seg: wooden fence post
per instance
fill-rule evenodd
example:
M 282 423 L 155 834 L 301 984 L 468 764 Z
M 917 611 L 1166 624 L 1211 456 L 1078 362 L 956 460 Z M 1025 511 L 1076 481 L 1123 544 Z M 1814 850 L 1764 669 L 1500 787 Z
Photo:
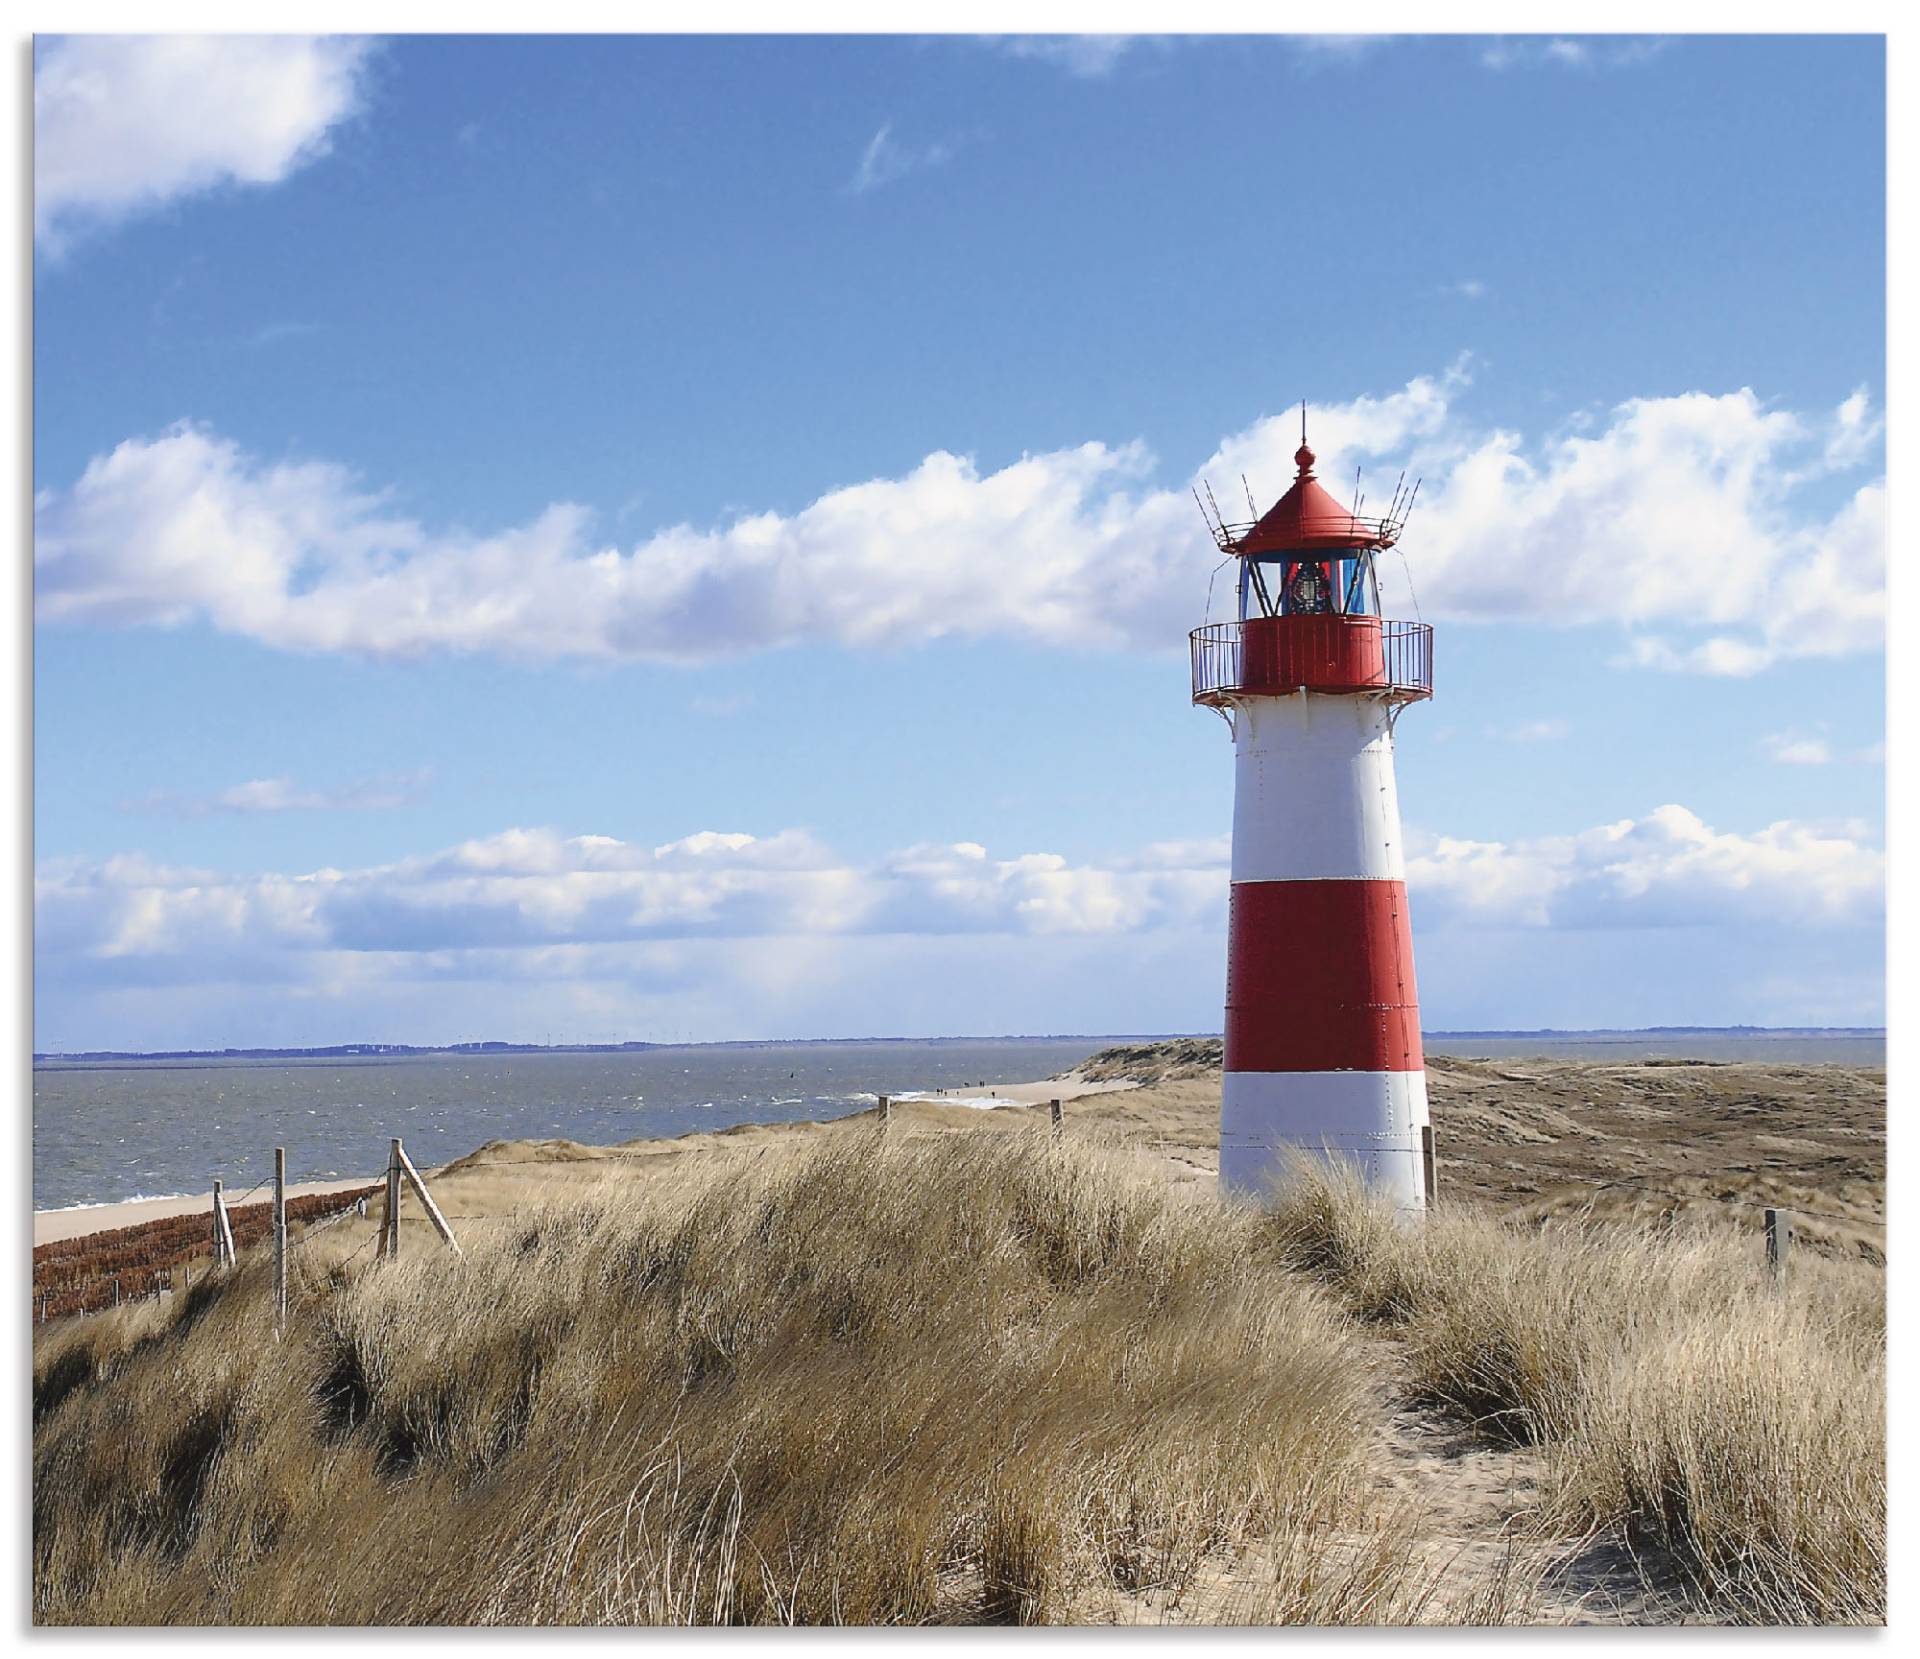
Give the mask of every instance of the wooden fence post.
M 889 1095 L 882 1094 L 878 1098 L 878 1114 L 882 1126 L 890 1126 L 891 1120 L 891 1099 Z
M 213 1184 L 213 1217 L 216 1264 L 230 1266 L 237 1264 L 237 1254 L 224 1197 L 223 1182 L 217 1178 Z
M 1437 1197 L 1437 1161 L 1433 1128 L 1430 1123 L 1422 1126 L 1421 1135 L 1421 1149 L 1424 1202 L 1430 1207 Z
M 286 1321 L 288 1300 L 287 1282 L 286 1156 L 284 1147 L 275 1147 L 274 1192 L 272 1218 L 275 1252 L 275 1279 L 274 1283 L 276 1331 L 283 1334 Z
M 1052 1132 L 1057 1139 L 1063 1131 L 1063 1112 L 1061 1099 L 1051 1099 L 1050 1104 L 1050 1118 Z
M 401 1138 L 393 1137 L 390 1144 L 390 1157 L 386 1175 L 386 1213 L 381 1254 L 390 1260 L 398 1257 L 401 1192 Z
M 1787 1272 L 1788 1257 L 1792 1239 L 1790 1212 L 1769 1207 L 1765 1212 L 1766 1262 L 1776 1282 L 1784 1283 Z
M 432 1225 L 457 1256 L 463 1253 L 457 1240 L 411 1160 L 405 1153 L 400 1140 L 393 1141 L 393 1150 L 402 1170 L 418 1196 Z

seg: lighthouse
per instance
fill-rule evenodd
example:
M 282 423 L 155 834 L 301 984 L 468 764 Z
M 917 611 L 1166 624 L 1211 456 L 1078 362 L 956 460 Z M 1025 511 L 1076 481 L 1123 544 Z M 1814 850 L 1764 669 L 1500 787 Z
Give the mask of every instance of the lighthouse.
M 1375 560 L 1397 540 L 1412 498 L 1398 485 L 1385 517 L 1367 519 L 1337 501 L 1316 479 L 1303 408 L 1298 474 L 1284 496 L 1253 522 L 1227 523 L 1214 507 L 1209 526 L 1238 571 L 1236 620 L 1197 628 L 1191 635 L 1193 701 L 1225 715 L 1235 743 L 1235 775 L 1219 1177 L 1222 1192 L 1264 1197 L 1297 1153 L 1350 1163 L 1369 1187 L 1406 1211 L 1422 1211 L 1432 1193 L 1431 1143 L 1393 753 L 1394 727 L 1405 706 L 1431 695 L 1431 628 L 1382 618 Z

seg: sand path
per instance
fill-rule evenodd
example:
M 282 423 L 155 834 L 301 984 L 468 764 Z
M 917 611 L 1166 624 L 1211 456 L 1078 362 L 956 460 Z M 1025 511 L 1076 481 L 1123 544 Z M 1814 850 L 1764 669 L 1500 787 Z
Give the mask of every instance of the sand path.
M 1615 1538 L 1555 1536 L 1544 1524 L 1540 1508 L 1549 1477 L 1543 1452 L 1493 1441 L 1466 1424 L 1416 1404 L 1403 1352 L 1390 1338 L 1374 1338 L 1369 1345 L 1375 1373 L 1372 1460 L 1377 1482 L 1390 1504 L 1404 1504 L 1414 1513 L 1426 1569 L 1439 1579 L 1438 1599 L 1455 1617 L 1472 1617 L 1472 1598 L 1507 1580 L 1534 1606 L 1533 1623 L 1611 1625 L 1674 1621 L 1631 1554 Z M 1464 1601 L 1451 1587 L 1468 1587 Z

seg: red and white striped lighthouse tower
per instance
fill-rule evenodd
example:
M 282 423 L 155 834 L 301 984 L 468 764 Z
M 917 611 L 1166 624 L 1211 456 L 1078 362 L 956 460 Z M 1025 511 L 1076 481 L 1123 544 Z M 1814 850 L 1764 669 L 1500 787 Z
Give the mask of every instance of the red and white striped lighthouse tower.
M 1220 1169 L 1221 1190 L 1261 1196 L 1296 1151 L 1350 1161 L 1367 1184 L 1407 1209 L 1423 1209 L 1431 1190 L 1430 1134 L 1393 756 L 1393 728 L 1402 707 L 1431 693 L 1431 628 L 1382 620 L 1374 561 L 1398 536 L 1408 502 L 1398 488 L 1385 518 L 1365 519 L 1341 505 L 1316 481 L 1303 416 L 1297 478 L 1284 496 L 1258 521 L 1235 525 L 1212 516 L 1216 539 L 1239 566 L 1237 619 L 1192 633 L 1193 698 L 1228 717 L 1236 753 Z

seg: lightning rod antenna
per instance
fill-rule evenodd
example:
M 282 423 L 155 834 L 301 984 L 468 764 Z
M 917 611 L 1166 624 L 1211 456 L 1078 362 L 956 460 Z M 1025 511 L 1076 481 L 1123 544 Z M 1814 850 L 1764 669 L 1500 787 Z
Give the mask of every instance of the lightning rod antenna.
M 1224 531 L 1224 516 L 1220 511 L 1211 488 L 1210 480 L 1203 480 L 1204 486 L 1206 490 L 1208 501 L 1212 509 L 1216 522 L 1221 525 Z

